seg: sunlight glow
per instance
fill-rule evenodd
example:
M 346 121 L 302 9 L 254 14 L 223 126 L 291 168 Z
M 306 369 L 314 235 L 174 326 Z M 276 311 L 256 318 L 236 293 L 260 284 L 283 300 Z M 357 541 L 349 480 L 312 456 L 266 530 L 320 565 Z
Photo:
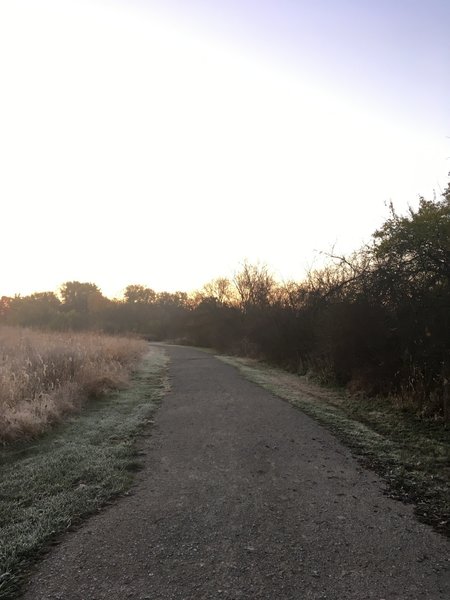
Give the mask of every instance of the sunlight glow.
M 446 184 L 449 150 L 444 131 L 439 138 L 422 123 L 413 124 L 394 114 L 373 113 L 352 100 L 350 92 L 325 87 L 292 71 L 214 40 L 204 32 L 184 28 L 157 12 L 118 2 L 30 1 L 3 2 L 0 11 L 0 73 L 4 92 L 0 98 L 0 198 L 3 222 L 0 250 L 4 258 L 0 295 L 55 288 L 66 280 L 94 281 L 108 295 L 118 294 L 128 283 L 143 283 L 160 290 L 195 289 L 215 276 L 230 275 L 243 259 L 267 261 L 281 278 L 300 278 L 319 250 L 329 250 L 334 243 L 343 251 L 353 250 L 366 240 L 386 215 L 385 203 L 392 199 L 400 209 Z

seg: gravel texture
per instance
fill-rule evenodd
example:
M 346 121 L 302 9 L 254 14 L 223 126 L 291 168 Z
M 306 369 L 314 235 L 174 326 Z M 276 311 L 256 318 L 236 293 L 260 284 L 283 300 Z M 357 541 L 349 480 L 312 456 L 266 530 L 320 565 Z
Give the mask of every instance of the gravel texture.
M 332 435 L 303 413 L 241 377 L 235 369 L 202 352 L 184 347 L 166 347 L 171 359 L 170 373 L 171 389 L 157 414 L 151 435 L 143 444 L 144 466 L 131 493 L 88 521 L 80 529 L 67 535 L 38 566 L 25 593 L 26 600 L 172 600 L 231 599 L 299 600 L 316 599 L 341 600 L 434 600 L 450 598 L 449 553 L 448 541 L 414 519 L 411 508 L 383 495 L 383 484 L 377 476 L 361 468 L 348 451 Z

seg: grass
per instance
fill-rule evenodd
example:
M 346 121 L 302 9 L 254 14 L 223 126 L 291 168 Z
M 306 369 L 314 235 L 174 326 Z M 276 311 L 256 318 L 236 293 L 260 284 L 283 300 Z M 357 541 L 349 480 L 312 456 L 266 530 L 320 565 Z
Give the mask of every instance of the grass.
M 22 441 L 0 448 L 0 599 L 11 600 L 17 597 L 27 569 L 49 542 L 88 515 L 96 511 L 111 499 L 122 493 L 130 486 L 137 459 L 136 438 L 151 421 L 152 414 L 167 389 L 166 368 L 167 358 L 163 351 L 152 348 L 144 357 L 138 369 L 132 377 L 131 386 L 125 390 L 113 392 L 87 405 L 82 411 L 33 441 Z
M 130 373 L 147 348 L 146 342 L 137 339 L 91 333 L 61 333 L 36 331 L 24 328 L 1 326 L 0 331 L 0 442 L 10 442 L 21 438 L 37 436 L 53 424 L 59 422 L 69 414 L 79 410 L 85 401 L 111 390 L 126 387 Z
M 450 432 L 443 423 L 422 420 L 410 413 L 395 407 L 386 400 L 350 396 L 333 389 L 322 387 L 306 378 L 291 374 L 252 359 L 219 356 L 220 359 L 238 368 L 244 376 L 294 405 L 317 420 L 329 429 L 344 443 L 351 448 L 356 457 L 365 465 L 380 474 L 388 484 L 388 493 L 395 498 L 414 504 L 416 516 L 445 535 L 450 536 Z

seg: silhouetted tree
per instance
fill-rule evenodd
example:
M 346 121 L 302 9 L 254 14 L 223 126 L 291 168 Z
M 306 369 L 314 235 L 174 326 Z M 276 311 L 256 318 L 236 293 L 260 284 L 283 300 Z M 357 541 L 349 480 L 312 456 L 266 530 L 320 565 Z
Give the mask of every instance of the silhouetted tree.
M 94 326 L 98 327 L 101 320 L 101 314 L 103 310 L 108 304 L 109 300 L 103 296 L 97 285 L 87 282 L 70 281 L 63 284 L 60 289 L 60 293 L 62 300 L 62 306 L 64 314 L 62 321 L 63 326 L 75 329 L 80 329 Z
M 124 294 L 124 298 L 126 302 L 130 303 L 139 304 L 151 304 L 155 302 L 157 297 L 156 293 L 153 289 L 137 284 L 132 285 L 128 285 L 125 290 Z
M 48 327 L 52 328 L 57 327 L 57 322 L 61 302 L 53 292 L 41 292 L 32 294 L 28 296 L 17 296 L 9 300 L 5 306 L 6 310 L 5 313 L 8 323 L 26 326 L 37 327 Z

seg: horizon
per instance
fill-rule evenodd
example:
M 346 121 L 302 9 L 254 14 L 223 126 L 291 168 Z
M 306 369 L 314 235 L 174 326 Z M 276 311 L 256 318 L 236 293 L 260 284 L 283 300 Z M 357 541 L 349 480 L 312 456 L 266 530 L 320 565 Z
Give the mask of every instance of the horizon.
M 0 5 L 0 70 L 5 91 L 0 98 L 0 193 L 4 223 L 0 246 L 4 262 L 0 296 L 57 290 L 64 281 L 94 282 L 108 298 L 117 297 L 127 285 L 138 283 L 159 291 L 194 291 L 218 276 L 231 277 L 244 260 L 268 265 L 278 280 L 301 280 L 310 266 L 323 263 L 323 252 L 351 253 L 361 247 L 388 216 L 387 204 L 391 201 L 400 213 L 417 204 L 419 196 L 438 197 L 448 182 L 450 146 L 450 41 L 445 29 L 450 17 L 450 5 L 444 0 L 407 4 L 403 1 L 371 3 L 352 0 L 307 2 L 269 1 L 256 7 L 248 0 L 217 1 L 97 0 L 21 0 Z

